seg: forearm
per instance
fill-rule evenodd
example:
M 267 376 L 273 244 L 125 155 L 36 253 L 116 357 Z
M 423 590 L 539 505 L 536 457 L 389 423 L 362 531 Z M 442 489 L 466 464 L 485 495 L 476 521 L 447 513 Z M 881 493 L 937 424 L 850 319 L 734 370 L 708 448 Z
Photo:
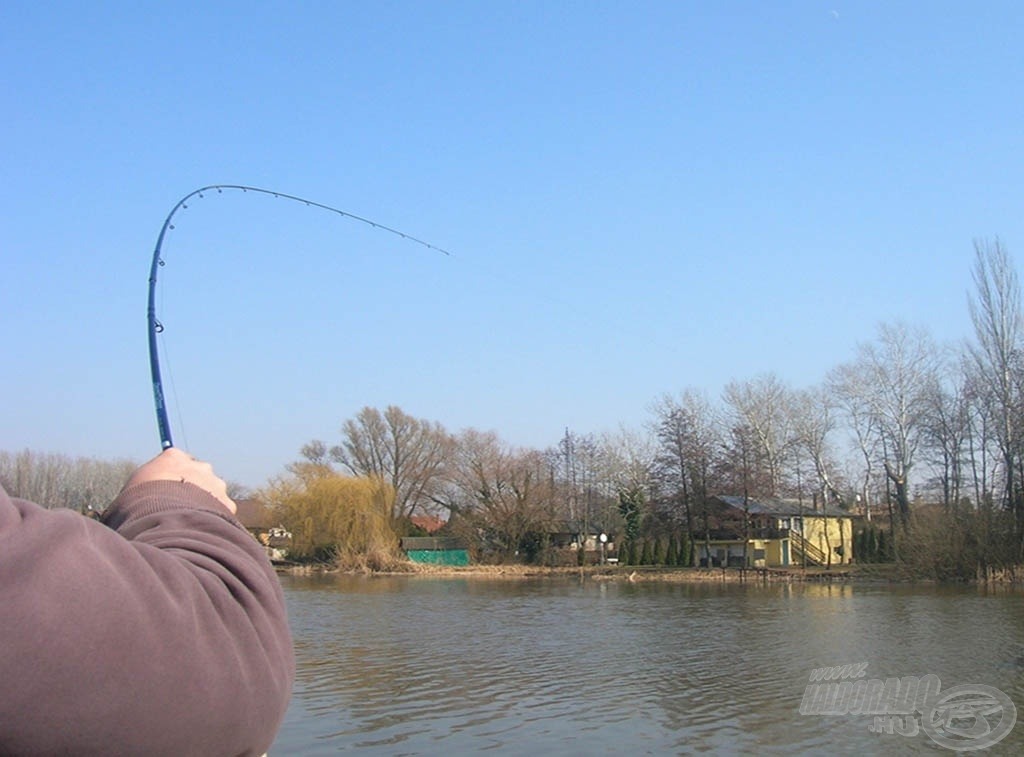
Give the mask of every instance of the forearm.
M 41 571 L 13 570 L 21 581 L 17 594 L 19 617 L 0 622 L 0 629 L 14 641 L 0 656 L 6 680 L 24 681 L 21 704 L 8 702 L 2 716 L 34 718 L 37 729 L 26 744 L 48 751 L 127 753 L 173 753 L 232 754 L 266 750 L 284 713 L 294 673 L 291 643 L 280 585 L 260 547 L 213 497 L 189 484 L 159 480 L 125 490 L 105 516 L 109 528 L 68 513 L 24 509 L 19 543 L 44 551 Z

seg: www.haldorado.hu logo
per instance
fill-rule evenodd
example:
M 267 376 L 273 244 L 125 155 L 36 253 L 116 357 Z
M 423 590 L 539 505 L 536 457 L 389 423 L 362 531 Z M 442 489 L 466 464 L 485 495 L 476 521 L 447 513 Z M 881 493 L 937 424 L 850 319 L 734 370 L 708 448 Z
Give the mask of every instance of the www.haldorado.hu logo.
M 800 706 L 801 715 L 865 715 L 874 717 L 868 730 L 878 734 L 916 736 L 922 731 L 938 745 L 956 751 L 978 750 L 992 746 L 1009 734 L 1016 722 L 1016 707 L 1005 693 L 993 687 L 979 684 L 962 684 L 942 691 L 940 679 L 935 675 L 894 677 L 883 679 L 865 679 L 868 662 L 816 669 L 811 672 Z

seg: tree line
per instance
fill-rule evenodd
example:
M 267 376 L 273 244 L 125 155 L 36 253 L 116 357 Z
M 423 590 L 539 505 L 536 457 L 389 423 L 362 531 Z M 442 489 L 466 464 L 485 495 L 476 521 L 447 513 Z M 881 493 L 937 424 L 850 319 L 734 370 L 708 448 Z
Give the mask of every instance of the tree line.
M 0 483 L 10 495 L 23 498 L 51 508 L 69 508 L 85 513 L 102 511 L 112 502 L 138 465 L 130 460 L 107 461 L 83 457 L 74 458 L 61 454 L 24 450 L 17 452 L 0 451 Z
M 793 389 L 771 372 L 728 383 L 718 399 L 692 388 L 656 399 L 644 428 L 597 435 L 569 431 L 548 449 L 531 449 L 512 446 L 495 433 L 469 429 L 453 434 L 435 421 L 415 418 L 397 407 L 365 408 L 342 425 L 340 443 L 309 442 L 296 466 L 313 466 L 324 475 L 369 477 L 387 484 L 394 493 L 385 513 L 396 534 L 411 532 L 410 517 L 417 513 L 441 513 L 451 534 L 468 540 L 482 559 L 554 561 L 554 533 L 615 533 L 622 554 L 658 549 L 692 565 L 699 537 L 708 532 L 709 498 L 716 494 L 800 500 L 810 511 L 830 505 L 860 517 L 855 547 L 862 561 L 898 560 L 940 577 L 964 576 L 1024 562 L 1024 357 L 1018 276 L 1003 244 L 977 241 L 968 304 L 973 335 L 959 345 L 938 346 L 926 330 L 903 323 L 881 323 L 871 340 L 858 344 L 851 359 L 829 370 L 820 385 Z

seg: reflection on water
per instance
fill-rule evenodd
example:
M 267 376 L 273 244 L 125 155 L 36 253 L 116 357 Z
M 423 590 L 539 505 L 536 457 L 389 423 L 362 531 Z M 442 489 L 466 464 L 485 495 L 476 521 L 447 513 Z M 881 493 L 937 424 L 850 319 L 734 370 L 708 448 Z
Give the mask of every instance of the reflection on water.
M 935 673 L 946 687 L 975 682 L 1000 688 L 1021 708 L 1024 698 L 1024 594 L 960 588 L 855 587 L 844 585 L 759 585 L 674 584 L 549 580 L 510 581 L 413 578 L 283 577 L 296 645 L 298 672 L 293 702 L 272 754 L 313 755 L 353 751 L 366 754 L 581 754 L 772 753 L 934 753 L 942 751 L 923 734 L 913 738 L 869 732 L 869 716 L 800 716 L 799 707 L 811 669 L 866 661 L 871 679 Z M 1015 755 L 1024 750 L 1024 724 L 990 751 Z

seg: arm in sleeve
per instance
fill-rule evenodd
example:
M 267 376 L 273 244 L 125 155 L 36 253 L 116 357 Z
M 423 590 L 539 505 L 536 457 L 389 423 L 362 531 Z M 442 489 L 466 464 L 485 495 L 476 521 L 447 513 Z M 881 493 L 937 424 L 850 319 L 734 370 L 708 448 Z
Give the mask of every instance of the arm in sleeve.
M 294 675 L 294 658 L 281 586 L 262 548 L 216 499 L 192 484 L 155 480 L 134 486 L 121 493 L 100 524 L 68 511 L 50 511 L 0 494 L 0 692 L 0 753 L 57 754 L 187 754 L 220 755 L 263 754 L 271 744 L 286 710 Z

